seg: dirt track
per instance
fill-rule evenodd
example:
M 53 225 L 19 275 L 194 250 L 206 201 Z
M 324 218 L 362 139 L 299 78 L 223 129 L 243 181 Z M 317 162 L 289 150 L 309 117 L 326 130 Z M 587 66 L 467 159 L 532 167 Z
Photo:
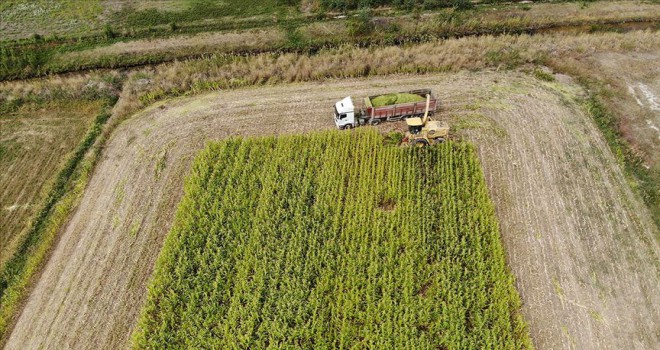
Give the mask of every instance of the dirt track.
M 362 96 L 391 89 L 395 80 L 397 90 L 430 86 L 444 102 L 444 112 L 462 134 L 477 142 L 502 229 L 503 239 L 524 305 L 533 340 L 539 349 L 565 348 L 586 349 L 654 348 L 660 341 L 657 326 L 660 322 L 660 268 L 657 232 L 640 200 L 631 193 L 621 172 L 595 126 L 570 97 L 580 92 L 560 83 L 545 83 L 520 73 L 483 72 L 424 76 L 401 76 L 277 86 L 215 93 L 158 104 L 135 116 L 116 130 L 91 180 L 79 209 L 63 233 L 8 341 L 6 349 L 41 348 L 119 348 L 126 345 L 145 296 L 146 284 L 182 191 L 182 181 L 192 156 L 208 141 L 233 135 L 280 134 L 333 128 L 328 105 L 347 94 Z

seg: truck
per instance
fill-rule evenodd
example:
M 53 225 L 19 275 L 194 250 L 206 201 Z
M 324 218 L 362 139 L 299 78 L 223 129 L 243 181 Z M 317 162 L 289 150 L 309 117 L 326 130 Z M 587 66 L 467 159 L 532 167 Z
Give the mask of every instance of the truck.
M 357 109 L 350 96 L 338 101 L 335 105 L 333 118 L 338 129 L 348 129 L 362 125 L 376 125 L 386 121 L 398 121 L 415 117 L 422 117 L 427 112 L 429 116 L 434 114 L 438 106 L 438 101 L 432 93 L 430 89 L 419 89 L 392 94 L 387 94 L 365 97 L 361 106 Z M 397 101 L 397 96 L 403 96 L 414 97 L 403 101 L 404 102 Z M 428 103 L 428 113 L 427 110 L 427 96 L 431 97 Z M 416 96 L 420 98 L 413 98 Z

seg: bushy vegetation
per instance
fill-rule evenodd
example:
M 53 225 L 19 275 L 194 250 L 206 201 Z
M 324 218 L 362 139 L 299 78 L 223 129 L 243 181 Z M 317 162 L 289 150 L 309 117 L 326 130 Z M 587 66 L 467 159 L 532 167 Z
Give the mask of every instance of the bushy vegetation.
M 512 275 L 507 270 L 495 215 L 473 147 L 468 144 L 451 142 L 424 150 L 386 146 L 384 137 L 371 129 L 350 133 L 334 132 L 276 138 L 236 139 L 210 144 L 194 163 L 175 222 L 159 258 L 133 344 L 139 348 L 248 348 L 287 347 L 318 348 L 531 348 Z
M 0 46 L 0 79 L 13 78 L 23 76 L 27 70 L 30 75 L 39 75 L 43 74 L 41 68 L 45 66 L 48 62 L 53 53 L 52 50 L 39 50 L 35 47 L 24 47 Z

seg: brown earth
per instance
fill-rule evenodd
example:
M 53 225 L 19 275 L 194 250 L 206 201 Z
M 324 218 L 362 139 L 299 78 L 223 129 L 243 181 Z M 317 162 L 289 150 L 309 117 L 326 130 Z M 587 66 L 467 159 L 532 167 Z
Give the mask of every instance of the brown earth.
M 7 349 L 42 348 L 119 348 L 126 346 L 145 297 L 147 282 L 182 193 L 182 183 L 193 155 L 209 140 L 238 135 L 287 134 L 334 128 L 329 105 L 348 94 L 359 97 L 384 91 L 431 87 L 443 102 L 443 117 L 450 121 L 459 134 L 476 142 L 501 225 L 503 239 L 524 305 L 523 309 L 534 343 L 540 349 L 566 348 L 585 349 L 655 348 L 660 342 L 660 267 L 657 231 L 639 197 L 631 192 L 621 171 L 598 129 L 574 100 L 582 92 L 566 78 L 548 83 L 518 72 L 466 72 L 455 74 L 383 77 L 286 85 L 226 91 L 158 103 L 119 126 L 108 143 L 78 209 L 64 230 L 6 344 Z M 383 126 L 384 130 L 398 127 L 394 123 Z

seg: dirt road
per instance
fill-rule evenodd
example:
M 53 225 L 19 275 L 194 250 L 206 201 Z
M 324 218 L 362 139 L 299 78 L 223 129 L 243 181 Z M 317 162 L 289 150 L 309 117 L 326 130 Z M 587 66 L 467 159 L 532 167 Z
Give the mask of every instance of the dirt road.
M 214 93 L 156 104 L 122 124 L 111 137 L 86 191 L 82 203 L 61 236 L 8 341 L 6 349 L 43 348 L 120 348 L 126 345 L 145 296 L 145 287 L 182 193 L 183 178 L 194 154 L 209 140 L 236 135 L 282 134 L 334 128 L 329 112 L 333 102 L 349 94 L 358 97 L 393 89 L 432 88 L 443 102 L 444 114 L 462 135 L 476 141 L 501 224 L 503 239 L 523 302 L 533 341 L 539 349 L 589 349 L 652 348 L 660 342 L 657 327 L 660 322 L 660 281 L 657 234 L 646 209 L 632 192 L 596 127 L 571 97 L 580 92 L 566 84 L 545 83 L 521 73 L 467 73 L 421 76 L 399 76 L 275 86 Z

